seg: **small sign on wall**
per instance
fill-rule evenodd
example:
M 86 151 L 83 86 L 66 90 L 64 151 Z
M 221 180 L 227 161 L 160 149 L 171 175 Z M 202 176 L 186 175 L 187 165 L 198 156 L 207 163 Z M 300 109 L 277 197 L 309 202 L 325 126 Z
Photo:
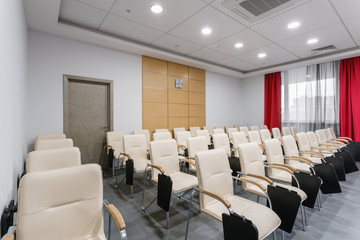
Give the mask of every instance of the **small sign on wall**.
M 175 79 L 175 87 L 178 88 L 182 88 L 183 86 L 183 81 L 180 79 Z

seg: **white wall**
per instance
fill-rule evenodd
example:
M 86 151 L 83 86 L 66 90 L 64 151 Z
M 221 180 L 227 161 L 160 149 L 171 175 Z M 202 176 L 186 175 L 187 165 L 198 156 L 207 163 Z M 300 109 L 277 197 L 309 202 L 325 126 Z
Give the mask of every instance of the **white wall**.
M 114 110 L 114 130 L 122 130 L 128 132 L 133 130 L 142 128 L 142 63 L 141 56 L 125 53 L 104 48 L 35 31 L 29 31 L 28 37 L 29 89 L 30 97 L 28 103 L 28 138 L 29 148 L 31 149 L 36 136 L 40 134 L 55 133 L 63 132 L 63 74 L 111 80 L 115 81 L 113 90 L 114 96 L 113 102 Z
M 259 125 L 259 126 L 264 124 L 264 75 L 255 77 L 242 79 L 241 83 L 242 91 L 242 107 L 243 113 L 242 124 L 248 126 L 255 125 Z
M 23 6 L 21 0 L 0 0 L 0 28 L 3 34 L 0 40 L 0 68 L 1 76 L 0 99 L 0 130 L 1 134 L 0 141 L 0 208 L 1 214 L 6 204 L 12 199 L 16 198 L 16 188 L 17 178 L 21 173 L 23 169 L 23 164 L 27 151 L 26 145 L 25 118 L 26 77 L 26 46 L 27 28 L 24 16 Z
M 212 127 L 219 126 L 232 125 L 239 124 L 243 122 L 243 108 L 244 102 L 242 96 L 242 82 L 240 79 L 229 77 L 222 75 L 210 72 L 206 72 L 206 125 Z

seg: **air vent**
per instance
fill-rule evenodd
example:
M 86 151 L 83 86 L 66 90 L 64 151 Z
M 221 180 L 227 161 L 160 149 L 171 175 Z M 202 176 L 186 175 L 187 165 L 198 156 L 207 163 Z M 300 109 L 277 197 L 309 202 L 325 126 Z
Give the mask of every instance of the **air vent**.
M 327 46 L 322 47 L 320 48 L 310 50 L 313 52 L 328 51 L 335 50 L 337 49 L 335 45 L 329 45 Z
M 296 0 L 226 0 L 222 2 L 223 6 L 230 10 L 249 21 L 249 22 L 253 23 L 268 16 L 285 9 L 292 5 L 297 4 L 302 1 Z

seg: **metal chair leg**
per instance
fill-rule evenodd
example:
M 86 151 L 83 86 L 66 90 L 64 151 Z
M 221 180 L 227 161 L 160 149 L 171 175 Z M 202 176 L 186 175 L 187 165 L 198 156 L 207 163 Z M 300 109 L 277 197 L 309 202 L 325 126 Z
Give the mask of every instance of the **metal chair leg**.
M 111 219 L 112 217 L 109 211 L 109 217 L 108 232 L 108 240 L 112 239 L 111 238 Z
M 273 233 L 273 239 L 276 240 L 277 240 L 276 234 L 276 230 L 274 230 Z
M 192 202 L 193 196 L 195 191 L 193 190 L 190 195 L 189 208 L 188 213 L 188 217 L 187 221 L 186 228 L 185 240 L 187 240 L 189 228 L 190 217 L 191 213 Z
M 283 230 L 281 230 L 282 240 L 286 239 L 285 238 L 285 235 Z
M 303 231 L 305 231 L 305 221 L 303 209 L 303 206 L 301 206 L 300 209 L 301 214 L 302 224 Z
M 167 228 L 170 229 L 169 216 L 169 212 L 166 212 L 167 222 Z
M 131 185 L 131 197 L 133 200 L 133 185 Z
M 306 207 L 304 206 L 302 206 L 304 211 L 305 221 L 305 225 L 308 226 L 307 215 Z

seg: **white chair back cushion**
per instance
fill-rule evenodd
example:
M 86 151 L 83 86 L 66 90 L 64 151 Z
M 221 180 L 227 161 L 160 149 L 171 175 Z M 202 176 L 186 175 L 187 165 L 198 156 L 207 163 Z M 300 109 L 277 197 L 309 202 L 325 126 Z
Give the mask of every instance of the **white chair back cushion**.
M 187 130 L 183 127 L 181 128 L 175 128 L 173 129 L 174 135 L 175 136 L 177 132 L 183 132 Z
M 155 129 L 155 131 L 156 133 L 161 132 L 169 132 L 169 130 L 167 129 Z
M 151 155 L 151 163 L 162 167 L 165 172 L 165 174 L 171 174 L 169 173 L 179 172 L 179 160 L 177 146 L 176 142 L 173 138 L 169 140 L 163 140 L 153 141 L 150 143 Z M 153 169 L 151 170 L 152 174 L 152 178 L 153 180 L 157 180 L 159 171 L 157 169 Z
M 183 146 L 188 147 L 187 143 L 187 139 L 191 137 L 191 133 L 188 131 L 183 131 L 181 132 L 176 132 L 175 135 L 176 140 L 178 145 L 185 145 Z
M 213 139 L 214 149 L 224 149 L 227 154 L 229 155 L 231 154 L 230 147 L 229 139 L 227 135 L 228 134 L 222 133 L 220 134 L 215 134 L 213 135 Z
M 289 135 L 283 137 L 283 145 L 285 156 L 299 156 L 299 153 L 296 142 L 293 136 Z M 288 162 L 290 165 L 294 165 L 300 162 L 293 160 L 288 160 Z
M 251 126 L 250 127 L 251 131 L 259 131 L 259 127 L 255 125 Z
M 310 131 L 306 133 L 308 137 L 311 147 L 318 147 L 319 145 L 318 139 L 317 138 L 314 132 Z
M 327 143 L 327 139 L 325 133 L 321 130 L 316 130 L 315 133 L 317 137 L 319 143 L 322 144 Z
M 213 134 L 218 134 L 225 133 L 225 132 L 223 128 L 216 128 L 213 130 Z
M 277 139 L 269 139 L 271 140 L 267 140 L 264 142 L 265 152 L 266 150 L 267 159 L 268 163 L 273 164 L 277 163 L 279 164 L 283 164 L 284 162 L 283 153 L 280 141 Z M 273 169 L 269 168 L 268 171 L 272 170 Z
M 298 145 L 300 151 L 310 151 L 311 149 L 311 147 L 307 134 L 302 132 L 303 133 L 297 133 L 297 137 Z
M 263 125 L 262 124 L 261 129 L 268 129 L 267 125 Z
M 156 141 L 163 140 L 167 140 L 172 139 L 172 136 L 170 132 L 155 132 L 153 135 L 153 140 Z
M 35 151 L 47 150 L 51 149 L 68 148 L 72 148 L 73 146 L 73 140 L 71 139 L 45 139 L 43 140 L 38 140 L 35 145 Z
M 49 139 L 65 139 L 66 137 L 66 135 L 64 134 L 48 134 L 44 135 L 39 135 L 36 137 L 36 141 L 40 140 Z
M 281 133 L 279 128 L 272 128 L 272 131 L 273 137 L 279 140 L 282 139 Z
M 144 134 L 145 136 L 146 142 L 148 149 L 150 146 L 150 141 L 151 141 L 150 137 L 150 133 L 148 129 L 144 129 L 140 130 L 136 130 L 135 129 L 134 134 Z
M 250 131 L 248 132 L 249 136 L 249 141 L 252 142 L 256 142 L 258 144 L 262 144 L 262 142 L 260 136 L 259 131 Z
M 269 130 L 267 129 L 261 129 L 260 131 L 260 135 L 262 142 L 267 141 L 265 140 L 269 140 L 271 139 L 271 135 Z
M 282 128 L 283 136 L 292 135 L 291 132 L 290 128 L 288 127 L 284 127 Z
M 190 127 L 190 132 L 192 137 L 196 137 L 197 136 L 196 132 L 197 130 L 201 130 L 200 127 Z
M 240 132 L 244 132 L 247 137 L 248 135 L 248 127 L 246 126 L 241 126 L 240 128 Z
M 34 151 L 29 153 L 26 160 L 26 172 L 35 172 L 52 170 L 65 168 L 77 166 L 81 165 L 81 156 L 79 148 L 74 147 L 72 148 L 52 149 L 48 150 L 38 151 Z
M 123 138 L 125 134 L 125 132 L 121 131 L 110 131 L 112 132 L 107 132 L 106 135 L 107 144 L 112 146 L 112 147 L 114 151 L 114 157 L 118 158 L 119 154 L 123 152 Z
M 147 159 L 147 150 L 146 139 L 144 134 L 137 134 L 135 135 L 125 135 L 124 138 L 124 152 L 130 155 L 130 156 L 134 161 Z
M 298 132 L 298 128 L 296 127 L 291 127 L 291 132 L 293 136 L 297 136 L 296 135 Z
M 230 139 L 231 137 L 232 139 L 232 134 L 236 132 L 238 132 L 237 128 L 229 128 L 227 129 L 227 133 Z
M 233 146 L 234 148 L 238 148 L 240 144 L 247 143 L 248 143 L 248 138 L 247 140 L 246 136 L 244 132 L 236 132 L 232 134 Z M 235 151 L 235 156 L 238 157 L 239 157 L 238 152 L 239 151 Z
M 206 137 L 202 136 L 198 136 L 200 137 L 192 137 L 187 139 L 188 153 L 190 158 L 191 157 L 195 157 L 198 152 L 204 151 L 208 151 L 208 147 Z
M 333 129 L 334 128 L 328 128 L 329 131 L 332 137 L 332 139 L 336 139 L 337 138 Z
M 196 132 L 198 137 L 199 136 L 204 136 L 206 138 L 207 142 L 208 146 L 209 145 L 211 144 L 210 137 L 208 130 L 204 129 L 205 130 L 197 130 Z

